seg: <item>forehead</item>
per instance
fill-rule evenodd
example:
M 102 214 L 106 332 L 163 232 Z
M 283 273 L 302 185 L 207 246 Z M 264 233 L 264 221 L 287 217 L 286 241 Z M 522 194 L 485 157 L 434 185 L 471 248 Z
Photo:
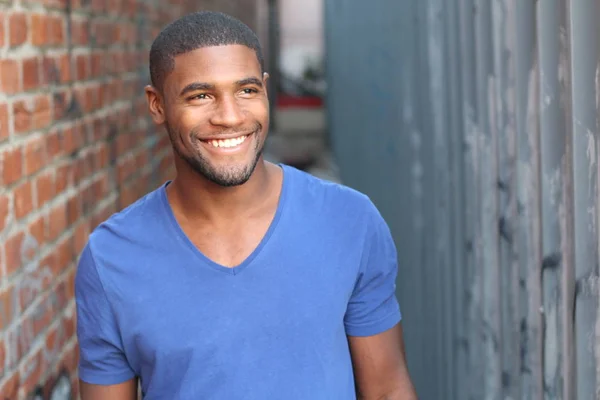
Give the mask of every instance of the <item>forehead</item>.
M 262 74 L 260 65 L 255 50 L 242 45 L 227 45 L 225 46 L 215 46 L 200 48 L 187 53 L 176 56 L 174 70 L 165 78 L 165 86 L 171 86 L 176 90 L 194 82 L 210 83 L 215 85 L 235 82 L 243 78 L 252 77 L 260 78 Z

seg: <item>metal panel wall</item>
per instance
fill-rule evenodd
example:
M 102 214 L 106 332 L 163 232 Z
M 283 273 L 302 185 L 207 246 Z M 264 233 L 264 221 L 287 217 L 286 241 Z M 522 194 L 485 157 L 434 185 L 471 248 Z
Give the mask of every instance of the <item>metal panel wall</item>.
M 326 62 L 329 86 L 327 105 L 331 141 L 344 183 L 368 194 L 380 209 L 395 236 L 399 258 L 398 296 L 403 310 L 409 367 L 421 399 L 600 399 L 599 236 L 598 173 L 600 114 L 600 0 L 325 0 Z

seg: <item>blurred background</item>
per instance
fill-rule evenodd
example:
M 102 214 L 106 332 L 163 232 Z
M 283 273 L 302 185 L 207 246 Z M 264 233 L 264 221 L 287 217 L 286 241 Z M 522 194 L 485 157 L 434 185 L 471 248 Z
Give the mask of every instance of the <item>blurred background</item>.
M 265 156 L 368 193 L 389 224 L 397 245 L 399 262 L 398 295 L 402 306 L 409 368 L 421 399 L 600 399 L 600 367 L 598 170 L 600 115 L 600 1 L 596 0 L 116 0 L 0 0 L 0 399 L 76 399 L 78 390 L 73 281 L 77 259 L 89 233 L 102 221 L 173 176 L 169 138 L 149 122 L 143 88 L 148 83 L 147 52 L 154 37 L 165 24 L 186 13 L 199 10 L 221 10 L 240 18 L 257 32 L 269 61 L 272 127 Z

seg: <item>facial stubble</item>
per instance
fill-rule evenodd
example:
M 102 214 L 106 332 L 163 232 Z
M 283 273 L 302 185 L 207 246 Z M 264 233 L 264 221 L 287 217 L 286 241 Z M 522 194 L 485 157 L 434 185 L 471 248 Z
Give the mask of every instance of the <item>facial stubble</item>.
M 225 170 L 220 171 L 203 155 L 201 151 L 196 150 L 192 155 L 186 154 L 181 147 L 184 136 L 173 130 L 166 122 L 165 124 L 172 146 L 176 154 L 190 166 L 194 171 L 202 176 L 209 181 L 222 187 L 232 187 L 241 185 L 247 182 L 252 175 L 262 155 L 265 141 L 260 139 L 263 128 L 262 124 L 257 122 L 254 130 L 252 136 L 256 136 L 256 143 L 254 147 L 255 155 L 251 162 L 240 168 L 238 166 L 224 167 Z M 191 131 L 188 135 L 189 142 L 196 148 L 195 142 L 199 141 L 198 136 L 198 130 L 196 129 Z

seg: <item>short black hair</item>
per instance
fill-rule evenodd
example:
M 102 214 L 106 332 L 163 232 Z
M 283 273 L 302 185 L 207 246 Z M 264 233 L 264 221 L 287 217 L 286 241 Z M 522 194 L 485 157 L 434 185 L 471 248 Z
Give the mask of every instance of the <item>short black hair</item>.
M 166 76 L 174 69 L 174 57 L 204 47 L 231 45 L 243 45 L 255 51 L 262 71 L 264 72 L 264 60 L 260 43 L 255 33 L 245 24 L 236 18 L 220 12 L 208 11 L 201 11 L 186 15 L 168 24 L 158 35 L 151 46 L 149 58 L 150 78 L 153 86 L 161 90 Z

